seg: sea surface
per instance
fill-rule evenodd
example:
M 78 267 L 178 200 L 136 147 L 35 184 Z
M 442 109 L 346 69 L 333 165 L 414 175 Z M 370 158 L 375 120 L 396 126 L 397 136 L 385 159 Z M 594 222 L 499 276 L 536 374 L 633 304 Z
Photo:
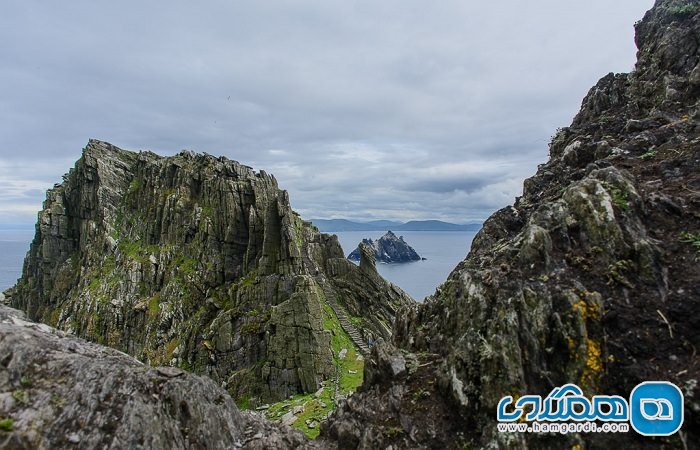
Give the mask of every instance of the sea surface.
M 426 296 L 433 294 L 437 286 L 444 282 L 449 274 L 459 262 L 465 258 L 476 232 L 440 232 L 407 231 L 400 233 L 408 244 L 414 248 L 425 261 L 395 264 L 377 264 L 378 271 L 385 278 L 401 288 L 418 301 L 422 301 Z M 33 227 L 24 229 L 0 229 L 0 292 L 14 285 L 21 274 L 23 261 L 34 234 Z M 385 232 L 363 231 L 331 233 L 337 235 L 346 256 L 355 248 L 363 238 L 379 239 Z
M 466 256 L 477 231 L 456 232 L 444 231 L 439 232 L 419 231 L 405 231 L 397 234 L 403 236 L 405 241 L 422 257 L 427 260 L 405 263 L 377 264 L 378 272 L 385 278 L 401 288 L 416 300 L 421 302 L 427 296 L 433 294 L 436 288 L 445 281 L 450 273 Z M 346 256 L 354 250 L 363 238 L 379 239 L 385 232 L 379 231 L 351 231 L 330 233 L 337 235 Z
M 28 250 L 34 235 L 34 227 L 27 227 L 22 229 L 0 229 L 0 292 L 8 288 L 13 286 L 21 275 L 23 262 Z

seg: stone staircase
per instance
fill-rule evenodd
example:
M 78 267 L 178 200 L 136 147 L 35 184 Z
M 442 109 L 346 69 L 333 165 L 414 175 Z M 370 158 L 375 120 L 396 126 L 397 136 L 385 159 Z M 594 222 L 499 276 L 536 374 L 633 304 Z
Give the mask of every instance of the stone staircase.
M 303 253 L 302 257 L 305 265 L 310 273 L 314 274 L 323 290 L 327 302 L 336 315 L 343 329 L 348 335 L 361 354 L 365 356 L 369 355 L 370 350 L 367 344 L 364 340 L 361 334 L 351 323 L 344 309 L 336 302 L 336 295 L 330 287 L 329 284 L 321 272 L 317 270 L 315 265 L 308 256 L 307 254 Z
M 328 303 L 335 313 L 342 327 L 355 345 L 364 356 L 366 356 L 370 353 L 370 349 L 360 333 L 351 323 L 345 311 L 335 300 L 335 293 L 324 282 L 323 288 L 327 303 Z

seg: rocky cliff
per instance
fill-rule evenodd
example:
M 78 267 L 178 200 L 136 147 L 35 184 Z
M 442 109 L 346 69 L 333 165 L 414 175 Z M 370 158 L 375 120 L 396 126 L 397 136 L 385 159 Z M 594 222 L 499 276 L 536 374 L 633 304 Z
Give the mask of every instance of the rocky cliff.
M 632 74 L 607 74 L 588 94 L 571 126 L 558 131 L 550 143 L 550 158 L 524 186 L 523 197 L 490 217 L 474 240 L 470 253 L 429 300 L 400 314 L 392 345 L 381 346 L 366 364 L 366 379 L 362 389 L 342 406 L 322 434 L 348 448 L 545 448 L 700 448 L 700 358 L 696 357 L 700 342 L 700 253 L 700 5 L 697 1 L 659 0 L 636 26 L 638 61 Z M 645 438 L 635 433 L 550 435 L 498 433 L 495 419 L 497 402 L 505 395 L 547 394 L 555 387 L 570 382 L 579 384 L 588 396 L 598 393 L 627 395 L 637 383 L 649 380 L 668 380 L 681 387 L 685 396 L 685 424 L 681 432 L 669 437 Z
M 153 365 L 169 365 L 204 374 L 226 387 L 242 403 L 252 404 L 281 399 L 300 392 L 315 392 L 335 372 L 329 321 L 337 320 L 328 305 L 341 310 L 352 304 L 357 334 L 388 336 L 395 311 L 412 300 L 380 278 L 371 277 L 346 261 L 336 238 L 322 234 L 292 211 L 286 191 L 280 190 L 274 177 L 227 159 L 185 152 L 166 158 L 148 152 L 134 153 L 92 139 L 73 169 L 48 194 L 17 286 L 6 293 L 12 305 L 25 311 L 31 318 L 123 351 Z
M 362 243 L 371 247 L 373 251 L 376 260 L 387 263 L 398 263 L 422 260 L 418 254 L 403 238 L 403 236 L 397 237 L 393 232 L 389 231 L 376 241 L 369 239 L 363 239 Z M 361 251 L 359 246 L 348 255 L 348 259 L 355 261 L 361 260 Z

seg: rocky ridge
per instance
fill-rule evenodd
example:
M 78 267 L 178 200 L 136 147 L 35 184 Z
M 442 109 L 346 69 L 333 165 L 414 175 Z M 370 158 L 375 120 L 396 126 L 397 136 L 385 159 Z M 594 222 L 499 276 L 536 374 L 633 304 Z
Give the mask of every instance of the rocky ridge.
M 204 374 L 226 387 L 238 401 L 251 405 L 278 400 L 300 392 L 314 392 L 335 372 L 335 357 L 330 346 L 332 332 L 326 328 L 327 320 L 336 320 L 325 310 L 329 300 L 358 319 L 355 324 L 363 335 L 389 336 L 395 311 L 413 300 L 379 277 L 347 262 L 335 237 L 322 234 L 292 211 L 286 191 L 280 190 L 274 177 L 227 159 L 187 152 L 163 158 L 150 152 L 131 153 L 101 141 L 91 140 L 73 169 L 48 193 L 19 283 L 6 293 L 12 305 L 27 312 L 28 316 L 71 333 L 123 351 L 153 365 L 169 365 Z
M 365 239 L 360 243 L 370 247 L 373 251 L 376 261 L 387 263 L 401 263 L 421 260 L 421 258 L 417 253 L 403 238 L 403 236 L 397 237 L 392 231 L 388 231 L 385 235 L 375 241 L 371 239 Z M 358 262 L 361 258 L 361 253 L 360 246 L 348 255 L 347 259 Z
M 699 347 L 700 274 L 697 270 L 700 233 L 700 5 L 697 1 L 659 0 L 635 27 L 639 59 L 632 74 L 607 74 L 588 94 L 571 126 L 558 131 L 550 143 L 550 158 L 524 186 L 524 192 L 514 205 L 492 214 L 474 240 L 469 255 L 425 303 L 400 312 L 392 342 L 366 362 L 366 369 L 380 370 L 380 375 L 367 375 L 363 386 L 324 427 L 322 435 L 346 448 L 572 448 L 694 448 L 700 446 Z M 505 395 L 548 394 L 554 387 L 576 382 L 588 396 L 599 393 L 627 395 L 635 385 L 646 380 L 668 380 L 681 387 L 685 397 L 685 424 L 680 432 L 668 437 L 645 438 L 635 433 L 554 435 L 498 433 L 495 419 L 497 402 Z M 415 360 L 414 369 L 396 372 L 385 360 Z

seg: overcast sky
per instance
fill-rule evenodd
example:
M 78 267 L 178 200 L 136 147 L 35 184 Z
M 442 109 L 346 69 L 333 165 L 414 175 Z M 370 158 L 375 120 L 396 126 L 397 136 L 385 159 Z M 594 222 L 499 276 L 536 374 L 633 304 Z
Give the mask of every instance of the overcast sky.
M 547 144 L 555 129 L 569 124 L 589 88 L 607 72 L 630 72 L 635 60 L 633 25 L 654 2 L 650 0 L 426 1 L 401 0 L 211 1 L 72 1 L 2 0 L 0 22 L 0 223 L 33 223 L 46 191 L 72 166 L 90 137 L 105 140 L 123 148 L 170 154 L 186 149 L 226 156 L 276 175 L 281 187 L 290 191 L 292 206 L 306 218 L 479 220 L 513 201 L 523 183 L 548 156 Z

